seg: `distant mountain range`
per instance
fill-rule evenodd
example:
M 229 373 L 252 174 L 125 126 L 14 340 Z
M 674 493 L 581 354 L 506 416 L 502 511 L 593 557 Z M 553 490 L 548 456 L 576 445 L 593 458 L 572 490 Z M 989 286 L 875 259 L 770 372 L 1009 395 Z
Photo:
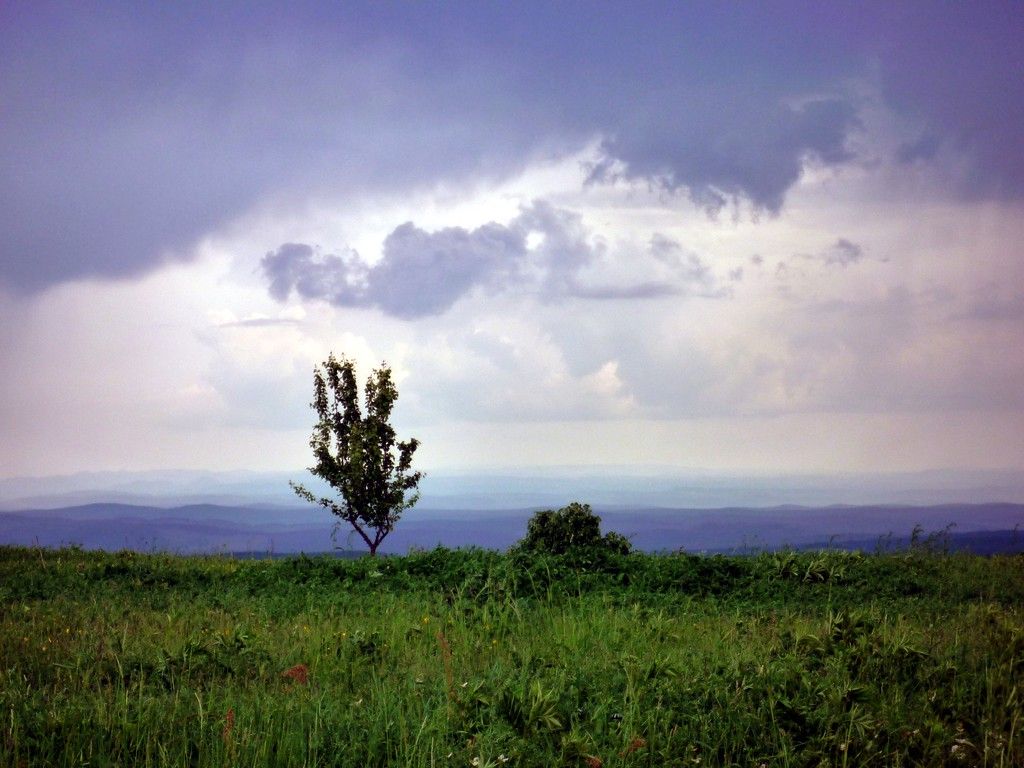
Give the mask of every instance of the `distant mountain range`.
M 626 534 L 639 549 L 648 551 L 685 550 L 693 552 L 754 551 L 790 546 L 796 548 L 831 547 L 867 549 L 905 546 L 916 525 L 922 530 L 922 538 L 936 533 L 936 545 L 987 553 L 1024 550 L 1024 512 L 1023 504 L 990 503 L 919 506 L 899 505 L 735 507 L 716 508 L 594 507 L 603 519 L 603 528 Z M 0 512 L 0 543 L 54 547 L 74 544 L 89 548 L 176 552 L 287 553 L 330 551 L 333 547 L 362 550 L 361 541 L 342 528 L 332 544 L 333 518 L 318 508 L 262 504 L 243 506 L 200 504 L 169 507 L 105 503 Z M 533 509 L 412 509 L 382 546 L 382 552 L 405 553 L 410 547 L 469 546 L 504 549 L 522 537 Z
M 657 467 L 547 467 L 488 473 L 430 472 L 422 484 L 422 498 L 386 541 L 382 551 L 402 553 L 411 547 L 474 546 L 503 549 L 523 537 L 529 516 L 538 509 L 560 507 L 574 500 L 591 503 L 604 519 L 604 529 L 623 532 L 642 550 L 726 551 L 831 545 L 872 549 L 881 542 L 900 546 L 918 524 L 927 533 L 950 528 L 947 545 L 994 549 L 1019 546 L 1015 528 L 1024 524 L 1024 476 L 1014 471 L 933 472 L 863 475 L 754 476 Z M 343 528 L 332 544 L 333 518 L 323 510 L 302 504 L 287 487 L 290 479 L 302 481 L 317 492 L 330 492 L 306 472 L 218 472 L 172 470 L 148 472 L 102 472 L 38 478 L 0 479 L 0 543 L 187 552 L 319 552 L 338 547 L 362 550 L 362 542 Z
M 421 485 L 422 497 L 417 510 L 512 510 L 562 506 L 575 499 L 608 508 L 756 508 L 792 504 L 816 507 L 838 504 L 859 505 L 928 505 L 1003 502 L 1024 503 L 1024 473 L 1016 471 L 937 471 L 886 474 L 756 475 L 650 466 L 632 467 L 573 467 L 569 466 L 469 472 L 429 471 Z M 116 503 L 145 507 L 175 507 L 204 504 L 232 507 L 293 507 L 300 503 L 288 487 L 289 480 L 297 480 L 320 492 L 329 491 L 302 469 L 286 472 L 222 472 L 179 470 L 136 472 L 93 472 L 61 476 L 0 479 L 0 511 L 70 507 L 96 503 Z

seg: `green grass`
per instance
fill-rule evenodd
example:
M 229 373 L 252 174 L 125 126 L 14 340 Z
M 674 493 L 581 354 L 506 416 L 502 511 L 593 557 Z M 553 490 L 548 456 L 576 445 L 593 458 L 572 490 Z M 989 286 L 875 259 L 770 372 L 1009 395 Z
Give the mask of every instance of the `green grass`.
M 349 766 L 853 766 L 1024 765 L 1024 558 L 945 555 L 918 550 L 902 554 L 784 553 L 735 558 L 584 553 L 560 558 L 442 549 L 386 559 L 241 560 L 0 547 L 0 765 Z

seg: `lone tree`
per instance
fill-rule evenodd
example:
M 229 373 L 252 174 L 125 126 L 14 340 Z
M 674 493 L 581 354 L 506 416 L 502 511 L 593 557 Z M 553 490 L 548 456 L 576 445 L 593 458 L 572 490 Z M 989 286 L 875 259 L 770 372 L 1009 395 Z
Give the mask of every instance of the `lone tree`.
M 419 443 L 415 438 L 396 443 L 396 433 L 389 421 L 398 393 L 392 379 L 391 369 L 384 363 L 372 373 L 365 386 L 365 416 L 361 409 L 353 362 L 344 358 L 336 359 L 332 353 L 324 363 L 314 369 L 314 398 L 311 406 L 319 416 L 310 441 L 316 462 L 308 471 L 324 480 L 338 492 L 340 499 L 319 497 L 300 484 L 290 482 L 290 486 L 303 499 L 328 509 L 342 521 L 347 522 L 365 542 L 372 557 L 381 543 L 394 528 L 403 511 L 413 506 L 419 500 L 418 485 L 423 473 L 412 470 L 411 462 Z

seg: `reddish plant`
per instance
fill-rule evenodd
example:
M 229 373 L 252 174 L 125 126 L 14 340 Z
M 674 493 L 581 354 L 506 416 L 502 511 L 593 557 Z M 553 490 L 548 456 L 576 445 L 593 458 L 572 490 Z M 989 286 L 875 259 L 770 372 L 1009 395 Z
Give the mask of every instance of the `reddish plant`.
M 222 733 L 222 739 L 227 745 L 230 741 L 235 722 L 235 713 L 233 707 L 228 709 L 225 718 L 225 724 Z
M 646 740 L 642 738 L 634 738 L 623 752 L 620 752 L 620 756 L 624 757 L 640 749 L 644 748 L 647 744 Z
M 436 635 L 441 652 L 445 677 L 448 693 L 448 697 L 450 702 L 454 701 L 457 696 L 454 683 L 454 676 L 452 660 L 452 650 L 450 644 L 443 631 L 439 630 Z
M 282 677 L 302 685 L 308 684 L 309 673 L 308 668 L 305 664 L 298 664 L 282 673 Z

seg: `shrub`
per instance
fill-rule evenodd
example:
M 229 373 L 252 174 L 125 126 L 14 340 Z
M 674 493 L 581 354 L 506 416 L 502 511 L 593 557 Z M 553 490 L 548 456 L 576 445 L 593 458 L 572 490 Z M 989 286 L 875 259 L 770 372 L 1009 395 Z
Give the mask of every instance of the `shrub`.
M 528 523 L 526 537 L 516 545 L 519 550 L 559 555 L 581 549 L 597 549 L 616 554 L 629 554 L 632 545 L 625 536 L 615 532 L 610 532 L 602 537 L 600 529 L 600 517 L 593 513 L 589 505 L 574 502 L 561 509 L 537 511 Z

